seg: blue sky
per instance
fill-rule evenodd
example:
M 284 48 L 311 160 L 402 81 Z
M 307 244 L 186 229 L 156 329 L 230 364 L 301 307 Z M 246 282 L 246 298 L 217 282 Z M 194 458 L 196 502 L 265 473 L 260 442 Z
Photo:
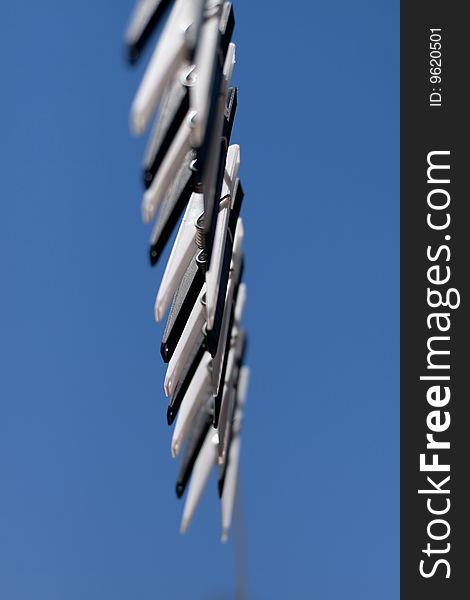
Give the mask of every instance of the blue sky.
M 178 535 L 182 506 L 173 493 L 178 465 L 171 459 L 162 382 L 164 370 L 158 351 L 162 327 L 153 323 L 153 303 L 163 267 L 152 270 L 146 261 L 149 230 L 140 223 L 140 163 L 146 141 L 130 137 L 128 110 L 144 66 L 130 69 L 123 59 L 122 36 L 133 3 L 127 0 L 74 3 L 47 1 L 1 4 L 0 21 L 3 86 L 1 95 L 0 262 L 3 283 L 0 298 L 0 596 L 9 600 L 157 599 L 232 600 L 235 587 L 234 544 L 219 545 L 219 514 L 215 480 L 211 480 L 188 536 Z M 399 3 L 387 1 L 270 3 L 235 0 L 237 61 L 234 78 L 239 87 L 239 108 L 232 140 L 241 144 L 248 298 L 245 316 L 252 373 L 242 444 L 241 496 L 249 600 L 279 600 L 287 598 L 386 600 L 398 597 L 399 472 L 399 159 Z

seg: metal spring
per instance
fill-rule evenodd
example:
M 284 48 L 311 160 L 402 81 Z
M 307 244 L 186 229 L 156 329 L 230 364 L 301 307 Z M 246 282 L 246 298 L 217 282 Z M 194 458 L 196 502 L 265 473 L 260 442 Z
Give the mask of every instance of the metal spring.
M 197 219 L 195 224 L 196 230 L 196 239 L 195 239 L 197 247 L 202 250 L 205 250 L 205 246 L 204 225 L 204 211 Z
M 198 266 L 198 267 L 202 272 L 204 276 L 206 272 L 206 256 L 205 252 L 202 248 L 196 256 L 196 262 Z
M 195 82 L 195 73 L 196 65 L 192 64 L 183 69 L 180 75 L 180 83 L 187 87 L 192 87 Z

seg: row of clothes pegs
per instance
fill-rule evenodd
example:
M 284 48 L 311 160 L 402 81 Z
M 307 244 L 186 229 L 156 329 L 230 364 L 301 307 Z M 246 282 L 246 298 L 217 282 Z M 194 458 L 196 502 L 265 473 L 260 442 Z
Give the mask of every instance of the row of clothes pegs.
M 248 368 L 243 365 L 247 339 L 241 323 L 247 288 L 242 281 L 244 224 L 239 216 L 244 195 L 238 173 L 240 162 L 240 147 L 230 142 L 237 105 L 237 88 L 230 85 L 235 59 L 235 46 L 231 41 L 235 23 L 232 3 L 220 0 L 138 0 L 125 36 L 129 61 L 137 61 L 153 30 L 166 17 L 161 34 L 134 99 L 131 110 L 131 128 L 137 136 L 145 132 L 153 114 L 158 112 L 144 157 L 144 193 L 141 210 L 144 222 L 154 222 L 150 243 L 150 263 L 156 265 L 178 222 L 180 226 L 156 297 L 155 317 L 158 322 L 169 311 L 161 345 L 161 356 L 168 365 L 163 389 L 168 399 L 167 421 L 170 426 L 175 422 L 171 444 L 172 457 L 182 456 L 176 487 L 177 496 L 181 498 L 188 487 L 181 525 L 182 533 L 187 530 L 212 469 L 217 468 L 222 518 L 222 541 L 227 539 L 235 500 L 240 448 L 240 431 L 249 375 Z

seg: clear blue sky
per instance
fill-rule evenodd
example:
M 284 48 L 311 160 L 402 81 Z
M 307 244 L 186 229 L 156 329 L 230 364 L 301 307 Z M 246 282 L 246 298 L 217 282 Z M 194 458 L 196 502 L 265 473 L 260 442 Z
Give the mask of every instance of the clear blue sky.
M 122 36 L 132 4 L 130 0 L 75 2 L 3 2 L 0 11 L 2 87 L 0 102 L 0 265 L 2 282 L 0 304 L 0 595 L 4 600 L 234 600 L 234 544 L 219 545 L 219 513 L 213 479 L 186 538 L 177 533 L 182 506 L 173 494 L 177 464 L 169 457 L 170 431 L 165 422 L 166 404 L 162 391 L 163 366 L 158 351 L 162 327 L 153 323 L 153 301 L 163 269 L 152 270 L 147 262 L 148 230 L 140 222 L 140 164 L 145 142 L 130 137 L 127 113 L 144 65 L 132 71 L 123 61 Z M 321 599 L 387 600 L 398 598 L 399 469 L 399 161 L 399 1 L 276 2 L 235 0 L 239 110 L 232 140 L 241 143 L 248 297 L 245 321 L 250 337 L 248 360 L 252 376 L 243 434 L 241 478 L 250 600 Z

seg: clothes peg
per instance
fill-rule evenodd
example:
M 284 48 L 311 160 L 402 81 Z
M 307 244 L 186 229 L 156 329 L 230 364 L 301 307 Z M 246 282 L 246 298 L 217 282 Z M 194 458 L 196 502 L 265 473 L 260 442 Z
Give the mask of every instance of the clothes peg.
M 199 250 L 193 257 L 188 267 L 176 292 L 171 306 L 161 345 L 161 354 L 164 362 L 168 363 L 172 356 L 191 312 L 204 283 L 204 274 L 202 269 L 196 259 Z
M 162 99 L 157 117 L 151 133 L 144 157 L 144 184 L 148 189 L 165 156 L 189 109 L 189 87 L 192 83 L 192 77 L 195 66 L 184 63 L 175 80 L 169 86 Z
M 213 359 L 213 368 L 212 373 L 213 391 L 216 398 L 219 394 L 219 388 L 225 361 L 227 343 L 230 341 L 231 323 L 233 320 L 233 304 L 235 293 L 238 288 L 242 267 L 242 244 L 244 233 L 242 220 L 238 219 L 235 235 L 233 256 L 232 261 L 232 268 L 229 277 L 227 288 L 225 303 L 217 351 Z M 218 408 L 216 403 L 214 422 L 215 426 L 218 421 Z
M 202 194 L 194 193 L 191 196 L 176 237 L 157 295 L 155 303 L 155 319 L 158 321 L 162 319 L 181 280 L 190 263 L 190 262 L 198 248 L 196 241 L 196 232 L 195 225 L 196 221 L 203 209 L 203 201 Z
M 216 84 L 217 93 L 213 99 L 213 104 L 209 121 L 211 125 L 206 128 L 203 144 L 198 151 L 198 161 L 201 185 L 204 192 L 204 223 L 205 246 L 208 269 L 210 265 L 213 238 L 215 233 L 216 219 L 215 207 L 221 196 L 224 172 L 224 168 L 228 146 L 228 138 L 224 135 L 224 109 L 227 99 L 228 88 L 235 61 L 235 44 L 229 44 L 221 78 Z
M 205 9 L 205 17 L 201 27 L 200 38 L 195 54 L 194 60 L 197 76 L 196 81 L 190 92 L 190 105 L 195 114 L 193 130 L 191 134 L 191 143 L 194 148 L 200 147 L 203 142 L 209 116 L 214 97 L 220 92 L 216 84 L 220 76 L 220 72 L 224 65 L 225 58 L 232 35 L 235 23 L 234 19 L 233 8 L 230 2 L 222 2 L 216 0 L 207 2 Z
M 181 404 L 198 366 L 205 352 L 205 336 L 203 331 L 201 330 L 193 347 L 186 363 L 183 368 L 179 379 L 175 386 L 175 390 L 168 403 L 167 416 L 168 425 L 171 425 L 176 417 Z
M 187 438 L 181 462 L 176 485 L 176 494 L 179 499 L 182 496 L 193 471 L 194 464 L 209 430 L 212 426 L 213 399 L 210 393 L 203 403 L 192 422 Z
M 208 480 L 212 468 L 215 462 L 216 452 L 216 432 L 210 428 L 203 443 L 200 451 L 195 461 L 183 513 L 180 529 L 181 533 L 185 533 L 188 528 Z M 227 509 L 229 507 L 227 501 Z M 228 477 L 231 474 L 227 473 Z
M 195 188 L 194 166 L 197 161 L 197 153 L 192 149 L 187 154 L 176 176 L 165 195 L 158 213 L 150 241 L 150 260 L 152 265 L 156 264 L 190 197 Z M 224 136 L 229 141 L 235 115 L 237 103 L 237 88 L 231 88 L 228 95 L 224 118 Z M 153 161 L 153 157 L 157 154 L 154 145 L 146 160 L 147 165 Z M 146 177 L 153 177 L 149 167 L 146 171 Z
M 164 381 L 164 388 L 166 396 L 172 396 L 175 391 L 177 383 L 180 381 L 182 373 L 195 345 L 200 337 L 205 321 L 205 309 L 204 305 L 205 283 L 191 312 L 180 339 L 177 345 L 173 355 L 168 365 Z
M 150 36 L 161 19 L 166 9 L 172 0 L 138 0 L 133 11 L 125 36 L 125 42 L 127 49 L 129 62 L 133 62 L 137 61 Z
M 228 232 L 228 228 L 234 190 L 240 163 L 240 149 L 238 145 L 233 145 L 228 148 L 225 170 L 225 175 L 223 183 L 212 252 L 212 258 L 210 267 L 206 273 L 207 291 L 206 296 L 207 318 L 207 326 L 208 330 L 213 329 L 218 297 L 219 283 L 221 279 L 224 254 Z M 231 231 L 228 235 L 232 235 Z
M 221 498 L 222 535 L 221 540 L 224 544 L 228 539 L 228 534 L 231 523 L 237 487 L 241 443 L 240 434 L 236 433 L 231 442 L 229 460 L 227 466 L 223 491 Z
M 220 411 L 218 426 L 219 439 L 218 452 L 218 464 L 223 464 L 226 458 L 226 452 L 228 445 L 228 440 L 233 418 L 235 397 L 232 393 L 236 387 L 240 365 L 242 361 L 242 356 L 244 352 L 245 342 L 245 332 L 235 325 L 232 337 L 232 346 L 229 351 Z
M 176 177 L 164 198 L 153 229 L 150 240 L 149 258 L 152 266 L 156 265 L 185 207 L 189 201 L 193 189 L 192 178 L 193 151 L 189 151 Z
M 183 399 L 177 418 L 171 442 L 171 453 L 174 458 L 178 455 L 187 434 L 190 429 L 194 419 L 206 398 L 211 395 L 209 365 L 210 367 L 210 356 L 206 351 L 198 367 Z
M 230 433 L 230 437 L 233 438 L 240 433 L 243 416 L 244 404 L 245 406 L 247 392 L 249 381 L 249 368 L 245 366 L 242 366 L 239 371 L 238 382 L 236 390 L 236 400 L 234 413 L 234 417 Z M 227 473 L 227 468 L 231 460 L 230 450 L 229 452 L 228 458 L 220 468 L 219 466 L 218 484 L 219 498 L 224 494 L 225 481 Z M 229 440 L 229 450 L 231 447 L 231 440 Z
M 234 192 L 234 199 L 230 213 L 227 236 L 226 236 L 220 275 L 217 285 L 217 296 L 215 302 L 215 307 L 212 328 L 208 329 L 207 334 L 207 338 L 208 348 L 212 356 L 216 355 L 222 321 L 231 262 L 233 251 L 233 241 L 237 222 L 244 194 L 241 184 L 237 179 Z M 241 270 L 243 272 L 243 262 Z
M 131 127 L 136 135 L 141 135 L 144 131 L 152 114 L 155 110 L 161 98 L 165 88 L 174 77 L 178 70 L 185 61 L 191 62 L 194 44 L 197 39 L 197 30 L 201 22 L 204 0 L 176 0 L 144 75 L 131 107 Z

